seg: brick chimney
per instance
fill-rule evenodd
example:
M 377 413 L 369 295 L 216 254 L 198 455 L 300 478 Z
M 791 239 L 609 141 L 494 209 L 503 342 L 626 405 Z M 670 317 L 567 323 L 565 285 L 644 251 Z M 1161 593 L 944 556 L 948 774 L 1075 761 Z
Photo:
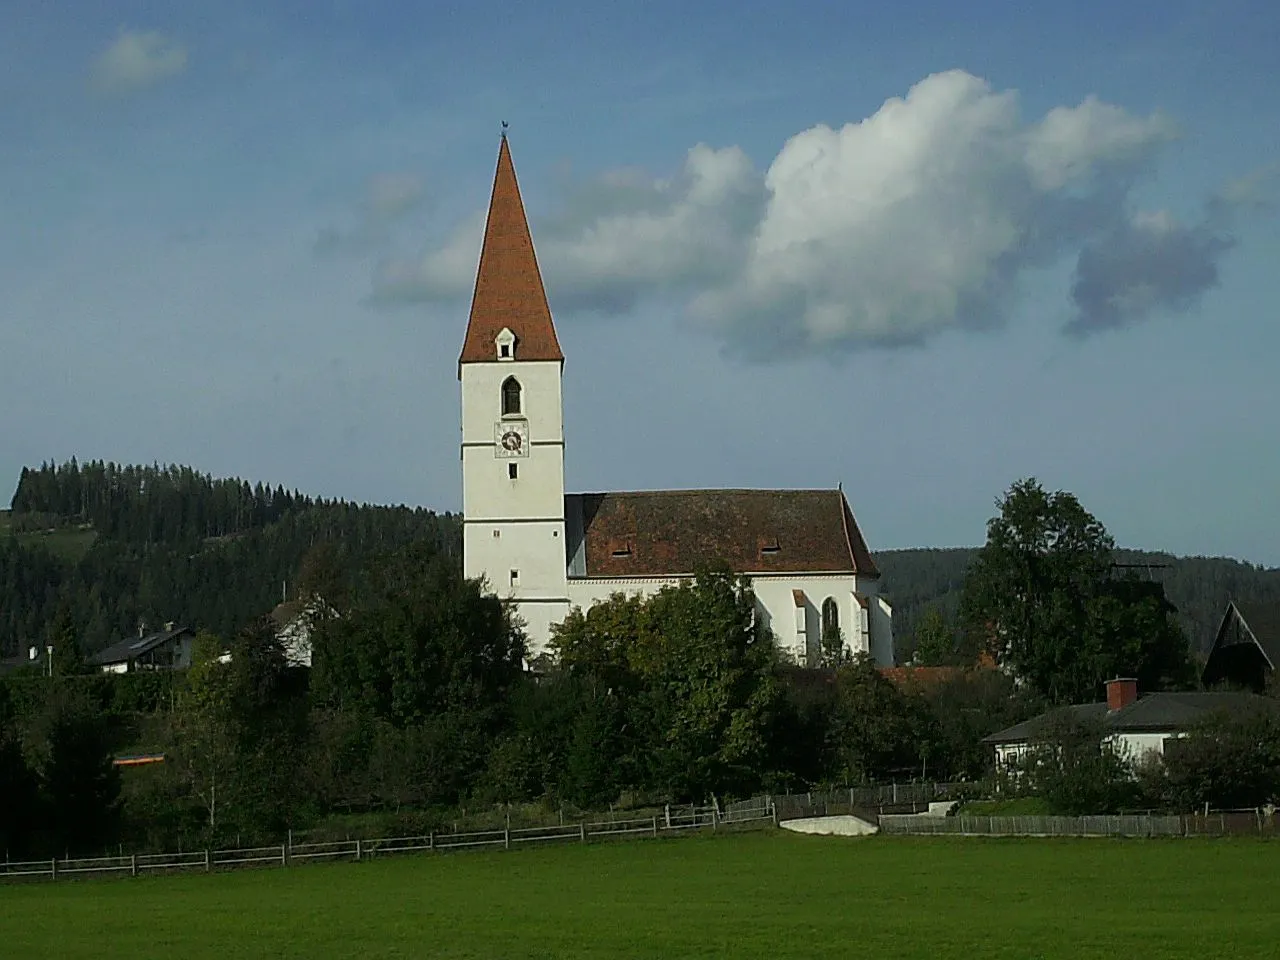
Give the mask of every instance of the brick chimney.
M 1120 710 L 1135 702 L 1138 698 L 1137 680 L 1133 678 L 1116 678 L 1106 682 L 1108 712 L 1114 712 Z

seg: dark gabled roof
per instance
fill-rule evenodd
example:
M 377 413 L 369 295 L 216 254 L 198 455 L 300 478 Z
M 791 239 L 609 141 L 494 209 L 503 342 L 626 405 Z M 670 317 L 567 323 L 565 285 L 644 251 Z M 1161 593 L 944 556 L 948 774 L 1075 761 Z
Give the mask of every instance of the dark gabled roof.
M 1101 722 L 1106 730 L 1113 733 L 1163 732 L 1182 731 L 1215 714 L 1240 715 L 1256 709 L 1275 709 L 1280 707 L 1275 701 L 1250 693 L 1224 692 L 1177 692 L 1148 694 L 1118 711 L 1110 712 L 1105 702 L 1077 705 L 1065 708 L 1078 721 Z M 1055 717 L 1061 715 L 1061 711 L 1051 711 L 984 738 L 982 742 L 992 744 L 1025 742 L 1035 737 Z
M 1274 669 L 1280 669 L 1280 603 L 1269 603 L 1238 601 L 1233 600 L 1231 604 L 1239 614 L 1240 618 L 1261 648 Z
M 981 742 L 994 744 L 1028 742 L 1055 720 L 1064 717 L 1076 722 L 1097 722 L 1104 719 L 1107 713 L 1107 702 L 1101 702 L 1057 708 L 985 737 Z
M 840 572 L 879 577 L 877 568 L 841 490 L 764 490 L 730 489 L 578 494 L 566 496 L 566 544 L 570 577 L 603 578 L 687 576 L 706 566 L 724 563 L 737 572 L 754 574 Z
M 90 656 L 87 661 L 92 665 L 102 666 L 128 662 L 142 656 L 169 641 L 184 634 L 193 633 L 190 627 L 179 627 L 138 637 L 129 638 L 118 642 Z

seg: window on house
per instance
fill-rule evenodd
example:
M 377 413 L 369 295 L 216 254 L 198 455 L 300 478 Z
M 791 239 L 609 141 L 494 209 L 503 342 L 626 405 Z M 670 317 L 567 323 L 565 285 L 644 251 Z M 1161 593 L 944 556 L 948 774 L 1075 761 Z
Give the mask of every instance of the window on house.
M 513 568 L 510 572 L 510 582 L 511 586 L 516 586 L 519 582 L 519 571 Z
M 511 345 L 507 343 L 502 343 L 499 348 L 499 354 L 501 358 L 510 358 L 511 354 Z
M 838 607 L 834 598 L 828 597 L 823 602 L 821 610 L 822 626 L 822 633 L 824 638 L 834 637 L 840 628 Z
M 517 463 L 508 463 L 508 471 L 509 479 L 513 480 L 517 479 L 518 473 Z
M 518 380 L 514 377 L 508 377 L 503 383 L 501 389 L 501 407 L 503 416 L 518 415 L 522 413 L 522 389 Z

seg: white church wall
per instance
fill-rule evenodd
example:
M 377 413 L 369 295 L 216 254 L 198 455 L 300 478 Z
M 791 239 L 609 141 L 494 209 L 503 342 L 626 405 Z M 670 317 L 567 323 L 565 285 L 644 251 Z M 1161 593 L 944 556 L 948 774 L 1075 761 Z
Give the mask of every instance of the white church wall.
M 464 524 L 464 574 L 469 577 L 486 576 L 491 590 L 500 597 L 513 599 L 534 598 L 563 601 L 567 599 L 564 559 L 564 527 L 562 521 L 492 522 L 475 521 Z
M 893 665 L 892 641 L 881 618 L 888 615 L 878 607 L 878 598 L 872 600 L 870 650 L 862 646 L 856 611 L 861 611 L 852 595 L 856 586 L 875 588 L 875 582 L 849 575 L 799 574 L 795 575 L 752 575 L 752 584 L 758 604 L 763 607 L 777 643 L 801 665 L 815 666 L 821 651 L 821 606 L 828 597 L 835 599 L 846 641 L 853 651 L 870 652 L 880 665 Z M 586 609 L 618 592 L 630 595 L 652 595 L 666 585 L 679 585 L 680 578 L 569 579 L 567 588 L 570 605 Z M 807 601 L 802 609 L 796 609 L 793 590 L 802 590 Z M 803 634 L 799 628 L 801 621 L 804 625 Z
M 518 343 L 515 360 L 461 365 L 463 508 L 464 518 L 464 574 L 469 577 L 484 576 L 497 596 L 516 601 L 519 616 L 525 622 L 531 656 L 544 650 L 550 638 L 550 624 L 560 622 L 568 611 L 565 557 L 564 493 L 561 364 L 555 361 L 520 361 Z M 513 421 L 527 424 L 526 456 L 497 457 L 496 425 Z M 502 386 L 513 375 L 522 386 L 519 415 L 502 416 Z M 510 476 L 510 466 L 515 465 L 516 478 Z
M 557 361 L 496 362 L 490 363 L 464 363 L 461 370 L 462 412 L 462 428 L 464 440 L 493 440 L 494 423 L 502 418 L 500 387 L 508 376 L 515 376 L 522 386 L 522 416 L 529 421 L 530 437 L 534 440 L 563 442 L 562 423 L 561 364 Z

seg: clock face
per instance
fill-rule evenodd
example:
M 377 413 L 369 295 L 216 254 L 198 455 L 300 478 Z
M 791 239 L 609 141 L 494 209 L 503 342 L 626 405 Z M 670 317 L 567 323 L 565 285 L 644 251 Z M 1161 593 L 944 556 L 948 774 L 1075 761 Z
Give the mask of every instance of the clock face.
M 495 426 L 495 453 L 500 458 L 523 457 L 528 456 L 527 423 L 520 421 L 500 421 Z

